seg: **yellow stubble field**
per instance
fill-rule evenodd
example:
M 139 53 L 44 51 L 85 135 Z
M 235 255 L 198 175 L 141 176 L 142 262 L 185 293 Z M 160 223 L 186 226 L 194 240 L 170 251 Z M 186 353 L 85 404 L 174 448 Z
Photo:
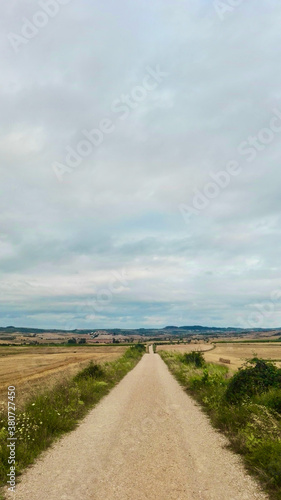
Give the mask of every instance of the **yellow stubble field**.
M 214 347 L 212 344 L 208 344 L 201 342 L 203 343 L 179 344 L 169 344 L 157 345 L 157 351 L 163 350 L 165 351 L 182 353 L 196 351 L 203 351 L 205 352 L 214 349 Z
M 231 371 L 235 371 L 244 364 L 246 360 L 256 356 L 264 359 L 276 361 L 277 366 L 281 367 L 281 343 L 273 342 L 275 343 L 242 343 L 236 342 L 234 343 L 226 343 L 210 345 L 211 344 L 196 344 L 162 345 L 157 347 L 157 351 L 161 350 L 179 352 L 181 353 L 195 351 L 204 351 L 204 357 L 207 362 L 212 362 L 220 364 L 224 364 L 219 359 L 230 360 L 230 364 L 225 364 Z
M 247 359 L 255 357 L 263 358 L 264 359 L 277 361 L 277 366 L 281 366 L 281 343 L 238 343 L 234 343 L 216 344 L 215 349 L 207 353 L 204 357 L 207 362 L 211 362 L 220 363 L 219 359 L 221 358 L 230 360 L 230 365 L 226 365 L 233 371 L 235 371 L 245 363 Z
M 99 346 L 59 347 L 29 346 L 25 347 L 21 346 L 12 347 L 0 346 L 0 401 L 6 403 L 7 395 L 7 388 L 11 385 L 16 387 L 17 401 L 19 405 L 25 401 L 30 394 L 46 387 L 50 388 L 58 381 L 65 377 L 70 377 L 74 375 L 91 361 L 98 362 L 113 361 L 122 355 L 126 350 L 126 346 Z

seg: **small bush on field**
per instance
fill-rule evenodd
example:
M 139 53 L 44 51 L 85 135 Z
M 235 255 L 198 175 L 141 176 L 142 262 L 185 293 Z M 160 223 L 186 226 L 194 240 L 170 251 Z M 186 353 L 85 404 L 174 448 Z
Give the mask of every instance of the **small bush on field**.
M 101 366 L 91 361 L 89 365 L 75 376 L 74 378 L 75 382 L 83 379 L 92 378 L 98 379 L 104 376 L 104 371 L 101 367 Z
M 215 426 L 227 435 L 234 450 L 242 455 L 250 471 L 258 476 L 263 483 L 272 500 L 281 500 L 281 399 L 280 372 L 273 363 L 255 358 L 247 363 L 245 367 L 240 370 L 229 379 L 228 367 L 207 363 L 201 369 L 192 364 L 186 365 L 183 360 L 183 356 L 175 353 L 161 351 L 161 355 L 171 371 L 194 398 L 203 405 Z
M 272 363 L 263 359 L 253 358 L 252 360 L 248 361 L 246 367 L 240 369 L 231 379 L 225 394 L 226 400 L 231 403 L 237 403 L 248 397 L 251 397 L 257 394 L 261 394 L 273 387 L 280 387 L 281 381 L 281 371 Z
M 182 357 L 182 362 L 186 364 L 193 364 L 197 367 L 200 368 L 204 366 L 205 366 L 205 361 L 202 352 L 195 351 L 191 351 L 193 352 L 183 354 Z
M 31 464 L 41 451 L 45 449 L 59 436 L 75 428 L 78 422 L 87 412 L 97 402 L 136 365 L 145 350 L 144 346 L 139 344 L 129 348 L 122 357 L 112 362 L 105 363 L 101 366 L 92 362 L 72 379 L 58 384 L 50 390 L 41 393 L 27 402 L 23 411 L 16 411 L 16 434 L 17 440 L 16 473 L 19 474 L 27 465 Z M 7 441 L 8 435 L 7 414 L 0 411 L 0 486 L 6 483 L 8 469 L 9 471 Z

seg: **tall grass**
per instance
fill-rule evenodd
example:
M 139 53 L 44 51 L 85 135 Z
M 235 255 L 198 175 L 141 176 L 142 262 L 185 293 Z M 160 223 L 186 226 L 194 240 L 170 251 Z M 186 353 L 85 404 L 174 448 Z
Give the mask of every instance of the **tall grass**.
M 55 386 L 50 390 L 46 390 L 29 400 L 22 411 L 16 413 L 16 435 L 17 439 L 16 450 L 16 471 L 17 475 L 28 465 L 34 462 L 35 458 L 44 450 L 49 447 L 52 442 L 63 434 L 74 429 L 81 418 L 115 385 L 135 366 L 145 351 L 145 347 L 139 343 L 128 349 L 123 356 L 115 361 L 97 365 L 92 362 L 83 370 L 70 380 L 65 380 Z M 9 473 L 7 440 L 8 436 L 7 413 L 3 411 L 0 415 L 0 487 L 7 482 L 7 471 Z
M 230 377 L 227 367 L 204 362 L 201 368 L 181 354 L 161 351 L 159 353 L 177 379 L 186 390 L 199 402 L 210 417 L 214 426 L 226 434 L 234 451 L 242 455 L 247 469 L 259 479 L 264 488 L 273 500 L 281 500 L 281 387 L 271 375 L 272 369 L 272 363 L 262 360 L 252 360 L 251 366 L 246 366 L 235 375 Z M 257 378 L 257 373 L 261 373 L 261 377 L 267 377 L 265 385 L 256 380 L 256 392 L 252 386 L 253 375 Z M 260 365 L 263 369 L 265 362 L 268 368 L 264 371 L 259 371 Z M 247 390 L 242 394 L 242 379 Z M 278 381 L 279 370 L 275 367 L 274 371 Z M 268 386 L 268 374 L 272 381 L 272 387 Z M 255 362 L 256 371 L 252 371 Z M 234 397 L 235 390 L 239 397 Z M 251 389 L 249 391 L 249 379 Z

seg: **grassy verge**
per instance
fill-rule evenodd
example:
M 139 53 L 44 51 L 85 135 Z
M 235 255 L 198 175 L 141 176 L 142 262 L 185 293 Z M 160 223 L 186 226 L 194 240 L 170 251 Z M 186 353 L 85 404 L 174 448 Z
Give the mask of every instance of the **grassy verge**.
M 201 353 L 195 353 L 195 360 L 190 355 L 161 351 L 159 353 L 179 382 L 203 407 L 211 419 L 214 426 L 226 434 L 229 440 L 232 450 L 242 455 L 247 469 L 259 479 L 264 488 L 273 500 L 281 500 L 281 390 L 280 380 L 281 372 L 269 362 L 262 360 L 253 360 L 251 364 L 244 367 L 234 376 L 230 377 L 227 367 L 205 362 Z
M 139 343 L 128 349 L 121 358 L 115 361 L 97 365 L 92 362 L 72 379 L 58 384 L 50 390 L 41 393 L 36 397 L 27 402 L 23 410 L 16 413 L 16 474 L 18 475 L 26 466 L 30 465 L 41 452 L 50 446 L 52 442 L 63 434 L 74 429 L 78 423 L 94 405 L 134 367 L 140 359 L 145 351 L 145 347 Z M 10 467 L 8 463 L 9 453 L 7 446 L 8 430 L 7 414 L 3 412 L 0 416 L 0 486 L 6 485 L 7 477 Z

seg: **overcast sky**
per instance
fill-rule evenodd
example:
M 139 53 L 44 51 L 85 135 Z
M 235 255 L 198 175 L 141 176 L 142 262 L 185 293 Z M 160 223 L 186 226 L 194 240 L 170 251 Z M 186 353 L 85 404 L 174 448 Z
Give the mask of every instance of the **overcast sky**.
M 10 0 L 1 4 L 1 140 L 1 223 L 0 246 L 1 276 L 0 326 L 9 325 L 54 328 L 144 327 L 197 324 L 219 326 L 281 326 L 280 232 L 281 130 L 281 6 L 279 0 L 263 2 L 229 1 L 212 3 L 208 0 L 133 0 L 84 1 L 72 0 Z

